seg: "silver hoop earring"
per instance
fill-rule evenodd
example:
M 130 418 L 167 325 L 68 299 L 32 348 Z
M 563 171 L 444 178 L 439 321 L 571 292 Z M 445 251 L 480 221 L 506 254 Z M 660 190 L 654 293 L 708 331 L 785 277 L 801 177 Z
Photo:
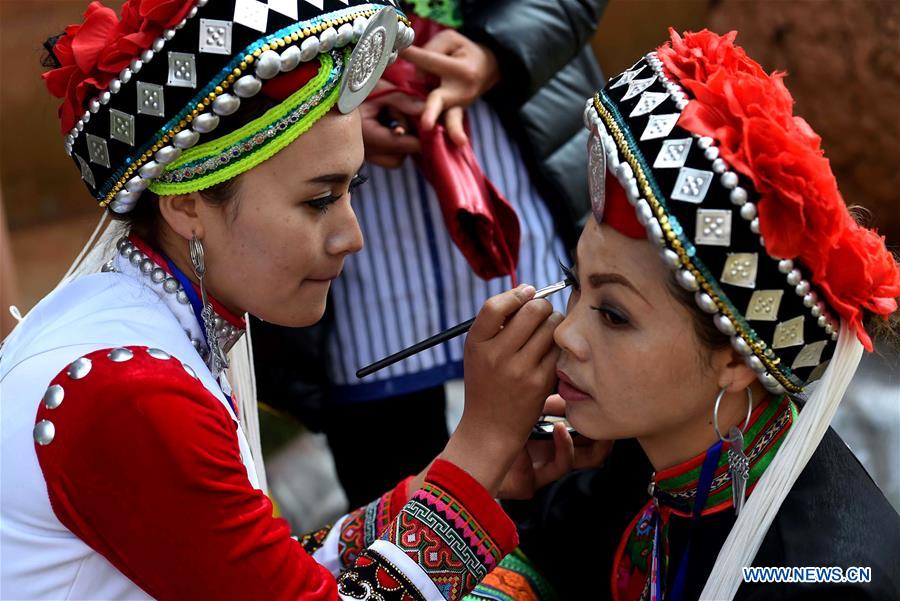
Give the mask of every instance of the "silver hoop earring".
M 736 515 L 739 515 L 745 501 L 746 484 L 749 477 L 749 459 L 744 453 L 744 440 L 743 433 L 748 427 L 753 408 L 753 400 L 752 389 L 746 388 L 748 405 L 746 416 L 742 427 L 732 426 L 727 437 L 722 435 L 718 422 L 718 413 L 720 404 L 728 388 L 720 389 L 715 402 L 713 416 L 713 423 L 715 431 L 722 443 L 728 445 L 727 455 L 729 467 L 729 473 L 732 483 L 733 503 Z
M 215 377 L 228 366 L 228 362 L 219 342 L 219 336 L 215 324 L 214 312 L 205 289 L 204 280 L 206 273 L 205 256 L 203 247 L 201 242 L 193 233 L 189 243 L 190 258 L 195 275 L 198 279 L 201 295 L 202 308 L 201 315 L 209 349 L 208 366 Z

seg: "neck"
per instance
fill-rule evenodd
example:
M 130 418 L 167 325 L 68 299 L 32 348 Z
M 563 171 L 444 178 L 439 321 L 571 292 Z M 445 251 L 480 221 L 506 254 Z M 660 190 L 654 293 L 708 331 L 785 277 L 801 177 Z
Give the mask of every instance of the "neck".
M 713 403 L 716 396 L 712 395 L 707 409 L 666 430 L 638 438 L 638 441 L 654 468 L 657 472 L 680 464 L 704 452 L 716 442 L 719 438 L 713 425 Z M 725 435 L 733 426 L 742 427 L 747 414 L 747 394 L 745 389 L 735 393 L 727 393 L 721 401 L 718 414 L 720 431 Z M 760 404 L 769 402 L 770 398 L 759 382 L 754 382 L 751 386 L 754 408 Z

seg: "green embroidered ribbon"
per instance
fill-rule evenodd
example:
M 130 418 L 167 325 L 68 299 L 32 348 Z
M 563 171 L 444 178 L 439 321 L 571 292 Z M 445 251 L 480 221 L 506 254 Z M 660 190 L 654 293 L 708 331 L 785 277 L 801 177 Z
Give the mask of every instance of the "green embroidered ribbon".
M 463 25 L 462 13 L 459 0 L 407 0 L 413 12 L 421 17 L 431 20 L 451 28 L 458 29 Z
M 194 147 L 184 152 L 180 158 L 168 166 L 164 174 L 150 186 L 150 190 L 161 196 L 185 194 L 208 188 L 233 178 L 257 166 L 284 148 L 309 129 L 337 103 L 343 69 L 349 54 L 349 49 L 319 55 L 320 68 L 316 76 L 284 101 L 261 116 L 227 135 Z

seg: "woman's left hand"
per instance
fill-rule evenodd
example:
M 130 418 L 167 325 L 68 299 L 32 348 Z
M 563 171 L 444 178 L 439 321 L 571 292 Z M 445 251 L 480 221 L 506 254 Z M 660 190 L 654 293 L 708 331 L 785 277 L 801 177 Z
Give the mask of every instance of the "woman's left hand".
M 440 85 L 429 93 L 420 122 L 420 127 L 426 130 L 432 129 L 441 116 L 452 141 L 459 146 L 468 142 L 464 127 L 464 110 L 499 81 L 500 73 L 496 58 L 491 50 L 470 40 L 455 30 L 448 29 L 438 33 L 422 47 L 413 46 L 405 50 L 401 56 L 422 70 L 440 78 Z
M 529 440 L 517 457 L 501 485 L 497 497 L 504 499 L 527 499 L 532 497 L 536 491 L 563 476 L 571 470 L 598 467 L 606 460 L 614 441 L 597 441 L 578 435 L 573 438 L 569 433 L 564 423 L 558 421 L 554 426 L 551 440 Z M 565 402 L 557 395 L 552 395 L 545 404 L 544 415 L 565 416 Z

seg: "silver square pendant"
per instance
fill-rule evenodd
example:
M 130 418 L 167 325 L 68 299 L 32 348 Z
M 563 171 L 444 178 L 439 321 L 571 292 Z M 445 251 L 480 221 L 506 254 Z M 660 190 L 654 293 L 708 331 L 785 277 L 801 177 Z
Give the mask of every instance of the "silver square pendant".
M 137 113 L 160 117 L 165 116 L 164 95 L 163 86 L 142 82 L 138 82 L 136 87 L 137 95 Z
M 772 348 L 777 349 L 799 345 L 804 343 L 804 316 L 801 315 L 792 319 L 776 324 L 772 345 Z
M 110 109 L 110 137 L 126 144 L 130 146 L 134 146 L 134 116 L 116 109 Z
M 233 21 L 252 29 L 262 32 L 266 32 L 269 9 L 267 5 L 257 0 L 235 0 Z
M 755 288 L 755 282 L 757 274 L 758 264 L 758 253 L 729 253 L 726 259 L 720 279 L 720 282 L 744 288 Z
M 670 199 L 683 201 L 698 204 L 702 203 L 708 190 L 713 177 L 713 173 L 708 171 L 682 167 L 672 192 L 670 195 Z
M 657 77 L 653 75 L 653 77 L 641 79 L 634 79 L 629 84 L 625 94 L 622 97 L 620 101 L 628 100 L 643 92 L 648 88 L 656 81 Z
M 692 138 L 685 138 L 681 139 L 675 139 L 665 140 L 654 162 L 653 168 L 679 168 L 683 166 L 690 151 L 692 144 Z
M 760 321 L 776 321 L 780 305 L 784 292 L 783 290 L 757 290 L 753 292 L 744 315 L 747 320 Z
M 730 246 L 731 238 L 732 211 L 728 210 L 708 209 L 698 209 L 696 217 L 696 226 L 694 239 L 694 243 L 700 245 L 725 246 Z
M 828 343 L 827 339 L 805 345 L 792 362 L 791 369 L 796 369 L 806 367 L 813 367 L 819 365 L 823 353 Z
M 230 21 L 211 19 L 200 19 L 199 30 L 199 43 L 198 48 L 200 53 L 231 55 L 232 37 L 232 22 Z M 170 57 L 170 74 L 172 69 L 172 62 Z
M 637 104 L 629 115 L 629 117 L 637 117 L 651 112 L 668 98 L 668 94 L 663 92 L 643 92 L 640 99 Z
M 197 84 L 196 63 L 194 55 L 189 53 L 173 52 L 168 52 L 168 72 L 167 85 L 177 87 L 196 88 Z
M 645 128 L 639 140 L 645 140 L 663 138 L 669 135 L 680 117 L 678 113 L 673 114 L 651 115 Z
M 79 155 L 75 154 L 75 157 L 79 165 L 81 173 L 81 178 L 90 185 L 91 188 L 95 188 L 96 186 L 95 180 L 92 172 L 87 162 Z
M 629 84 L 637 75 L 641 73 L 646 66 L 647 65 L 641 65 L 639 68 L 625 71 L 620 76 L 616 81 L 616 82 L 610 85 L 608 89 L 613 89 Z
M 106 140 L 93 134 L 86 134 L 86 143 L 88 147 L 89 157 L 91 162 L 110 168 L 110 162 Z

